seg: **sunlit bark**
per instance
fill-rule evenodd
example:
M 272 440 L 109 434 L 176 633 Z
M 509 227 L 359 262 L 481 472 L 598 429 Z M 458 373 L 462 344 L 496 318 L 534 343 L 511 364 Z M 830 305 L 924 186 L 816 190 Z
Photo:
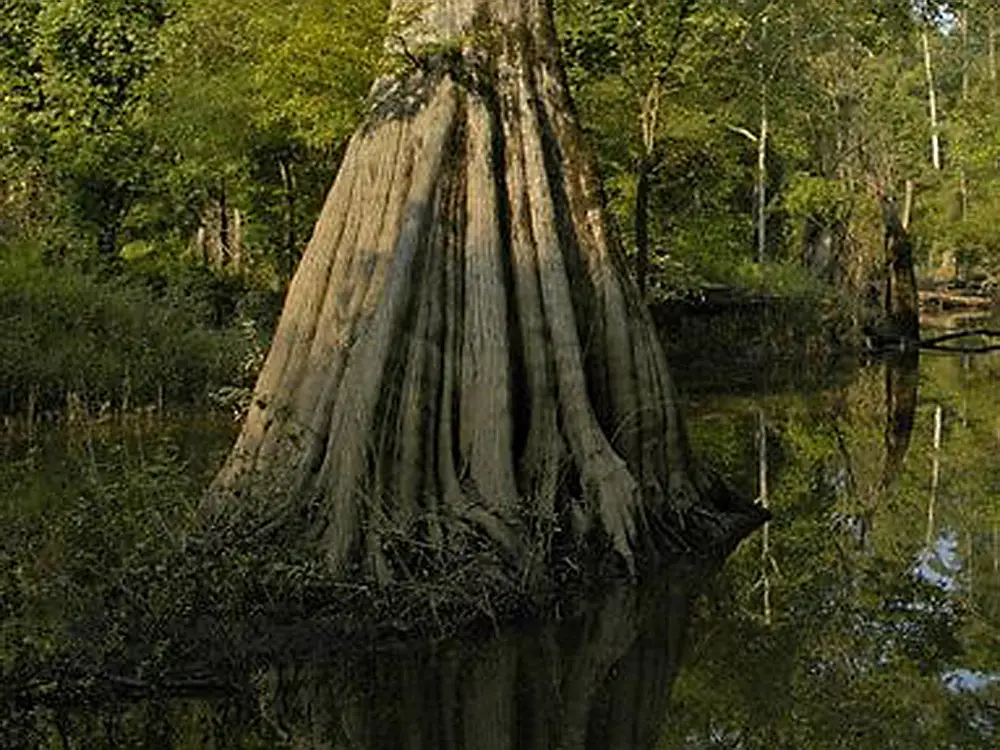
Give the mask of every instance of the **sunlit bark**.
M 375 84 L 369 118 L 354 137 L 287 296 L 283 314 L 240 437 L 210 494 L 209 507 L 227 519 L 274 525 L 303 519 L 332 569 L 358 563 L 382 579 L 394 576 L 394 562 L 385 552 L 387 536 L 443 549 L 456 529 L 477 528 L 510 553 L 523 552 L 526 530 L 546 523 L 553 534 L 572 532 L 577 539 L 603 537 L 630 566 L 653 517 L 676 527 L 678 539 L 702 527 L 716 509 L 708 483 L 692 466 L 665 361 L 650 320 L 608 236 L 597 183 L 583 150 L 559 62 L 549 5 L 530 0 L 431 2 L 396 44 L 409 64 L 404 72 Z

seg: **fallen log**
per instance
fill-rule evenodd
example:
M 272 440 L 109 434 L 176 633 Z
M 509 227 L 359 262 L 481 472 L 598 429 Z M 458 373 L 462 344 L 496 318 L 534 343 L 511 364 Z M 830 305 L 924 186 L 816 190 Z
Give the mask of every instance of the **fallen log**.
M 974 295 L 940 291 L 922 290 L 918 293 L 921 306 L 936 306 L 942 309 L 988 309 L 994 307 L 996 303 L 994 299 L 980 295 Z
M 920 342 L 920 348 L 941 351 L 965 353 L 986 353 L 994 351 L 1000 351 L 1000 343 L 969 347 L 961 346 L 950 346 L 946 343 L 964 338 L 975 336 L 987 338 L 1000 338 L 1000 330 L 992 329 L 973 329 L 959 331 L 941 335 L 929 339 L 925 339 Z

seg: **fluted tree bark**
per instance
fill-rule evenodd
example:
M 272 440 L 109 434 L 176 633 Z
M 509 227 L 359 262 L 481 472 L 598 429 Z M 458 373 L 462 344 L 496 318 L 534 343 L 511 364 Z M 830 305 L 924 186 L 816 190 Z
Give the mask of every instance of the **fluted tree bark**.
M 668 519 L 678 538 L 716 510 L 703 476 L 693 471 L 663 351 L 608 234 L 597 180 L 586 158 L 560 64 L 548 0 L 430 0 L 393 46 L 407 62 L 402 72 L 375 83 L 368 117 L 354 137 L 287 295 L 284 310 L 239 440 L 209 493 L 209 509 L 232 521 L 254 511 L 265 524 L 302 519 L 333 570 L 359 564 L 383 579 L 395 573 L 384 542 L 388 533 L 441 550 L 458 529 L 474 529 L 510 552 L 524 552 L 529 530 L 606 541 L 630 565 L 653 520 Z

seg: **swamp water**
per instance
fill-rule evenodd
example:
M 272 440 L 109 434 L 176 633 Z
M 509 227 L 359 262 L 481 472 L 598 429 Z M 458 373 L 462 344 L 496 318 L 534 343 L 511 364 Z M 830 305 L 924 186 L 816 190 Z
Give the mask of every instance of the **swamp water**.
M 290 656 L 250 670 L 223 664 L 153 687 L 141 673 L 77 679 L 68 690 L 54 670 L 32 681 L 32 666 L 77 637 L 60 623 L 87 619 L 87 588 L 100 585 L 100 569 L 128 565 L 130 548 L 168 538 L 173 524 L 183 520 L 233 436 L 230 426 L 137 422 L 115 429 L 96 426 L 66 435 L 49 434 L 31 449 L 8 444 L 0 458 L 4 536 L 0 550 L 2 587 L 0 747 L 323 748 L 993 748 L 1000 742 L 1000 357 L 923 354 L 918 363 L 893 362 L 841 369 L 805 387 L 794 371 L 743 373 L 735 396 L 721 375 L 715 383 L 676 372 L 694 447 L 751 497 L 764 494 L 775 520 L 746 540 L 725 563 L 682 563 L 639 587 L 613 583 L 589 600 L 567 605 L 558 621 L 484 631 L 463 639 L 339 653 L 314 634 Z

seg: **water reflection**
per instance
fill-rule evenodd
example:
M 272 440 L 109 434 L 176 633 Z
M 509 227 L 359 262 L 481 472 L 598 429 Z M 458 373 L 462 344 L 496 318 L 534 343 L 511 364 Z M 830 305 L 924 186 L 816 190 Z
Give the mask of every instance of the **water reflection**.
M 442 643 L 401 645 L 368 653 L 338 651 L 320 639 L 295 644 L 295 661 L 283 661 L 278 650 L 275 663 L 243 676 L 228 675 L 230 686 L 219 695 L 169 686 L 155 694 L 117 701 L 105 691 L 103 701 L 89 701 L 81 694 L 68 703 L 34 706 L 18 725 L 6 724 L 30 747 L 154 747 L 158 749 L 271 747 L 409 750 L 458 750 L 654 748 L 665 718 L 670 686 L 676 676 L 693 598 L 711 570 L 705 562 L 679 565 L 640 586 L 623 581 L 572 605 L 576 609 L 546 623 Z
M 306 654 L 220 676 L 226 690 L 195 694 L 179 685 L 157 695 L 82 691 L 62 702 L 45 697 L 0 719 L 0 747 L 275 748 L 742 748 L 1000 748 L 1000 356 L 924 355 L 916 360 L 880 362 L 837 374 L 824 388 L 796 388 L 789 377 L 766 378 L 783 389 L 734 395 L 701 387 L 687 405 L 693 443 L 747 495 L 757 496 L 764 481 L 774 519 L 766 535 L 751 536 L 714 575 L 695 568 L 636 588 L 615 585 L 552 621 L 451 642 L 400 647 L 375 653 L 336 653 L 315 638 Z M 48 499 L 36 509 L 51 525 L 59 486 L 67 484 L 45 455 L 31 459 L 46 472 L 16 485 Z M 146 442 L 142 451 L 130 446 L 131 461 L 153 463 L 156 454 Z M 163 459 L 157 473 L 161 487 L 179 480 Z M 97 453 L 96 467 L 103 474 L 112 460 Z
M 911 440 L 918 399 L 919 371 L 919 352 L 911 351 L 885 363 L 886 421 L 885 437 L 886 455 L 883 476 L 883 490 L 890 489 L 899 475 Z
M 653 748 L 664 718 L 670 685 L 676 673 L 698 570 L 674 571 L 639 588 L 623 583 L 612 587 L 568 618 L 523 631 L 515 628 L 476 644 L 464 642 L 378 654 L 349 664 L 308 662 L 271 668 L 265 679 L 266 715 L 294 747 L 323 747 L 435 749 Z
M 708 599 L 694 615 L 692 655 L 678 676 L 663 748 L 923 748 L 1000 746 L 1000 642 L 1000 545 L 998 538 L 1000 475 L 1000 358 L 926 355 L 919 360 L 872 363 L 846 380 L 811 393 L 760 393 L 749 396 L 701 395 L 689 407 L 695 444 L 712 455 L 750 493 L 757 486 L 759 470 L 755 425 L 761 410 L 767 415 L 768 498 L 775 517 L 768 532 L 770 573 L 766 592 L 762 584 L 761 538 L 752 540 L 731 557 Z

